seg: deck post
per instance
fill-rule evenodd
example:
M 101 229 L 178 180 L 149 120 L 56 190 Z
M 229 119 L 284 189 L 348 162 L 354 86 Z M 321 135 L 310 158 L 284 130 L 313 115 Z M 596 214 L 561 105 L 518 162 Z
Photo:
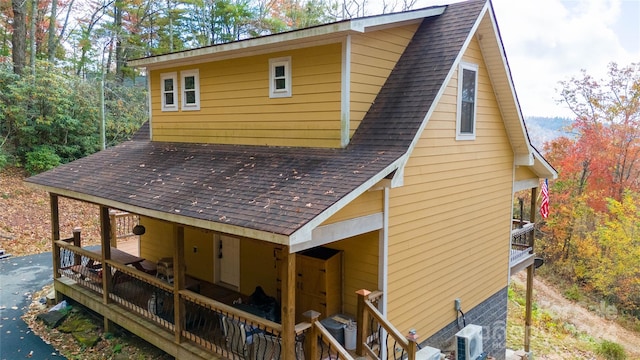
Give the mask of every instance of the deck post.
M 527 269 L 526 293 L 525 316 L 524 350 L 528 353 L 530 352 L 530 342 L 532 319 L 533 288 L 533 280 L 535 264 L 531 264 Z M 531 191 L 530 222 L 535 224 L 536 210 L 536 204 L 537 188 L 533 187 Z M 535 225 L 529 235 L 529 246 L 533 249 L 530 251 L 534 254 Z
M 110 227 L 111 245 L 117 248 L 117 221 L 116 217 L 117 211 L 115 210 L 109 210 Z
M 313 310 L 309 310 L 302 314 L 307 317 L 311 326 L 309 330 L 305 339 L 305 350 L 308 358 L 312 359 L 316 358 L 314 354 L 318 354 L 318 339 L 319 333 L 316 324 L 321 314 L 318 312 Z
M 418 348 L 417 344 L 418 336 L 415 330 L 410 330 L 406 338 L 408 341 L 407 359 L 410 360 L 414 360 L 416 359 L 416 355 Z
M 60 240 L 59 206 L 58 199 L 58 195 L 50 193 L 50 206 L 51 226 L 52 248 L 53 274 L 54 279 L 60 278 L 60 250 L 56 243 L 56 241 Z M 59 294 L 56 290 L 55 295 L 55 300 L 57 304 L 62 300 L 62 294 Z
M 73 245 L 79 247 L 81 247 L 81 228 L 76 226 L 73 230 Z M 80 254 L 75 254 L 74 259 L 74 265 L 81 265 L 82 259 L 81 261 L 82 257 Z
M 111 269 L 105 261 L 111 259 L 110 234 L 109 209 L 105 206 L 100 206 L 100 218 L 101 240 L 102 274 L 103 294 L 103 304 L 107 305 L 110 301 L 109 296 L 113 289 L 112 282 L 112 276 Z M 112 332 L 114 324 L 106 317 L 104 317 L 104 332 Z
M 282 356 L 284 360 L 296 360 L 295 343 L 296 334 L 295 329 L 295 279 L 296 263 L 295 261 L 296 257 L 295 253 L 290 253 L 290 246 L 284 246 L 283 251 L 283 256 L 280 276 L 282 280 L 281 302 L 282 340 L 283 344 L 282 348 Z
M 358 296 L 357 301 L 357 315 L 356 323 L 357 321 L 356 346 L 356 354 L 359 356 L 364 356 L 364 343 L 366 342 L 367 334 L 365 333 L 366 327 L 366 322 L 368 322 L 368 314 L 365 308 L 365 302 L 371 292 L 365 289 L 362 289 L 355 292 Z
M 173 267 L 174 275 L 173 280 L 174 284 L 174 321 L 175 341 L 178 345 L 182 340 L 182 332 L 185 322 L 184 323 L 185 310 L 180 297 L 180 291 L 184 289 L 185 280 L 184 249 L 184 226 L 174 225 L 174 252 Z

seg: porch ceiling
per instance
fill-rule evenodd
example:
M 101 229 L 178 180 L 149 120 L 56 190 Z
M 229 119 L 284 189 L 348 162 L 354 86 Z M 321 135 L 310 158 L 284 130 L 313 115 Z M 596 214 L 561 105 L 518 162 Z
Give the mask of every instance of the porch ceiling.
M 220 229 L 219 224 L 288 236 L 345 196 L 375 176 L 387 175 L 380 173 L 402 155 L 402 151 L 381 151 L 364 147 L 341 149 L 293 148 L 269 148 L 265 147 L 130 141 L 27 179 L 28 183 L 34 184 L 54 193 L 184 224 L 193 224 L 193 219 L 211 223 L 210 229 Z

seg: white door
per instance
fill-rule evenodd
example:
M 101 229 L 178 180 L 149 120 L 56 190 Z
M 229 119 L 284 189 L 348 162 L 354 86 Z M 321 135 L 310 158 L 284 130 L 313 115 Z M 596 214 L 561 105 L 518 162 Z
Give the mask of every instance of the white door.
M 219 283 L 236 289 L 239 288 L 240 275 L 239 272 L 239 259 L 240 261 L 239 245 L 240 239 L 224 235 L 220 235 L 219 237 L 216 254 L 217 258 L 217 272 L 218 276 L 216 277 Z

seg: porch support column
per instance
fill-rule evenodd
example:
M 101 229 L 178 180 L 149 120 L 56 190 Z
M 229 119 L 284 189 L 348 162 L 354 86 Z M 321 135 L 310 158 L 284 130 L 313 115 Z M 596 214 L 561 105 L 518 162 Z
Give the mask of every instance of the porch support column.
M 184 226 L 174 225 L 174 256 L 173 263 L 174 279 L 174 320 L 175 342 L 179 344 L 182 339 L 181 335 L 184 327 L 184 317 L 185 313 L 183 304 L 180 298 L 180 291 L 184 289 L 185 279 L 184 248 Z
M 525 323 L 524 348 L 525 352 L 530 353 L 530 342 L 532 319 L 533 288 L 533 280 L 535 263 L 532 263 L 527 269 L 526 294 Z M 535 224 L 536 214 L 536 204 L 537 188 L 531 188 L 530 217 L 530 222 Z M 530 234 L 529 245 L 534 249 L 535 229 L 535 225 Z
M 111 259 L 110 242 L 110 228 L 109 209 L 105 206 L 100 206 L 100 220 L 102 260 L 102 273 L 103 295 L 103 304 L 107 304 L 110 302 L 109 295 L 112 291 L 113 288 L 112 283 L 112 275 L 110 266 L 105 261 Z M 104 328 L 105 332 L 112 332 L 114 324 L 106 317 L 104 317 Z
M 290 246 L 284 246 L 283 251 L 283 255 L 280 278 L 282 279 L 281 306 L 282 334 L 282 354 L 284 360 L 296 360 L 295 347 L 295 339 L 296 335 L 295 330 L 295 285 L 296 257 L 295 253 L 290 253 Z
M 58 195 L 54 194 L 50 194 L 50 205 L 51 227 L 52 248 L 53 274 L 54 279 L 60 278 L 59 268 L 60 270 L 60 252 L 58 247 L 56 241 L 60 240 L 59 206 L 58 203 Z M 58 304 L 62 299 L 62 295 L 55 291 L 55 300 Z

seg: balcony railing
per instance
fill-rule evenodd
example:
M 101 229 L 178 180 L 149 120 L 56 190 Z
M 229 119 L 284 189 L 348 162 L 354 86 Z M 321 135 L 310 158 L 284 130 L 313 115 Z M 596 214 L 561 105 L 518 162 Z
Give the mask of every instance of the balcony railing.
M 512 267 L 527 258 L 534 253 L 534 233 L 535 223 L 524 222 L 517 220 L 513 220 L 513 224 L 511 234 L 510 264 Z

